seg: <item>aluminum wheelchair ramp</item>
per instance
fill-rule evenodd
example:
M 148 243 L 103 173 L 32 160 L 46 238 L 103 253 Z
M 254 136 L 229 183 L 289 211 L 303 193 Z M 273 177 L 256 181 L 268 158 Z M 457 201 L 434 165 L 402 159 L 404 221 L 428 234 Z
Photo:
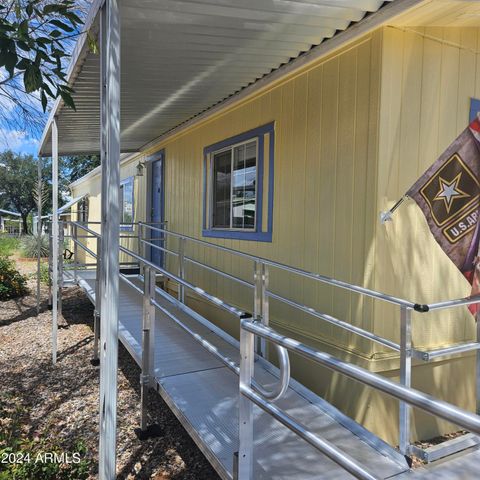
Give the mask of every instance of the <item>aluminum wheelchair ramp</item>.
M 198 446 L 223 479 L 232 479 L 234 452 L 238 451 L 238 415 L 239 381 L 237 376 L 191 336 L 166 315 L 158 311 L 155 318 L 155 344 L 154 371 L 157 390 L 189 433 Z M 379 478 L 389 478 L 409 470 L 404 457 L 384 442 L 297 382 L 292 379 L 287 394 L 275 403 L 320 436 L 344 451 L 367 467 L 372 474 Z M 254 406 L 254 479 L 323 479 L 336 480 L 354 478 L 342 468 L 312 447 L 261 409 Z M 232 361 L 239 362 L 239 343 L 220 329 L 163 291 L 157 289 L 156 300 L 161 306 L 200 336 L 207 340 Z M 120 280 L 119 338 L 136 362 L 140 365 L 142 352 L 142 295 L 124 282 Z M 260 357 L 255 364 L 255 378 L 266 386 L 277 381 L 278 369 Z M 95 304 L 95 275 L 93 271 L 79 270 L 77 283 L 86 290 L 91 301 Z M 138 276 L 129 279 L 140 287 L 143 283 Z

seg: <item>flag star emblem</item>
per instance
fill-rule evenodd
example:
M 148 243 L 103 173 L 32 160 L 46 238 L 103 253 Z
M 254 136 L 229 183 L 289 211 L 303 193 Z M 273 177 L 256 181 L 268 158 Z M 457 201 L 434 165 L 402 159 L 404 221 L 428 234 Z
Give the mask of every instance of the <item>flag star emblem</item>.
M 458 185 L 461 179 L 462 172 L 460 173 L 450 182 L 449 182 L 440 177 L 439 178 L 440 189 L 436 195 L 433 200 L 436 201 L 444 201 L 446 209 L 449 214 L 450 209 L 455 199 L 466 198 L 470 197 L 470 195 L 461 190 Z

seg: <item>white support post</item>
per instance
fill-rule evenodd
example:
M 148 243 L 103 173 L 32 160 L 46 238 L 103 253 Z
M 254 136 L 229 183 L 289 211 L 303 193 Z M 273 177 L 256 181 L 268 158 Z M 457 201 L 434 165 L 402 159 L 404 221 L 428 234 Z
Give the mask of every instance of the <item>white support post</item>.
M 95 299 L 94 318 L 94 334 L 93 357 L 90 363 L 95 366 L 99 366 L 99 351 L 100 323 L 101 301 L 102 300 L 101 293 L 100 282 L 101 276 L 101 237 L 97 237 L 96 242 L 96 252 L 97 256 L 96 261 Z
M 101 161 L 102 183 L 101 199 L 102 203 L 101 233 L 102 237 L 101 260 L 101 331 L 100 354 L 100 429 L 99 452 L 99 480 L 112 480 L 116 478 L 116 439 L 117 415 L 118 328 L 119 278 L 119 241 L 120 225 L 119 202 L 120 178 L 120 21 L 118 0 L 106 0 L 101 10 L 101 87 Z
M 400 382 L 403 386 L 411 388 L 412 359 L 412 342 L 411 321 L 412 309 L 402 306 L 400 309 L 400 326 L 401 330 L 400 335 Z M 406 402 L 400 401 L 399 408 L 399 448 L 401 453 L 406 456 L 410 456 L 410 416 L 411 408 Z
M 52 226 L 52 336 L 52 360 L 55 365 L 57 361 L 57 344 L 58 322 L 58 269 L 59 235 L 58 214 L 57 216 L 58 206 L 58 131 L 55 117 L 52 122 L 51 130 L 52 140 Z
M 42 225 L 41 217 L 42 215 L 42 159 L 40 156 L 38 159 L 37 171 L 38 177 L 37 196 L 38 194 L 37 203 L 37 220 L 36 224 L 37 242 L 37 316 L 40 312 L 40 305 L 41 283 L 40 279 L 41 261 L 41 254 L 40 249 L 41 245 Z
M 239 441 L 238 464 L 238 472 L 233 475 L 238 475 L 237 479 L 244 480 L 249 480 L 253 479 L 253 405 L 251 401 L 241 393 L 241 388 L 246 387 L 251 388 L 254 371 L 254 334 L 241 328 L 240 331 L 240 379 L 239 384 L 240 388 L 239 399 Z

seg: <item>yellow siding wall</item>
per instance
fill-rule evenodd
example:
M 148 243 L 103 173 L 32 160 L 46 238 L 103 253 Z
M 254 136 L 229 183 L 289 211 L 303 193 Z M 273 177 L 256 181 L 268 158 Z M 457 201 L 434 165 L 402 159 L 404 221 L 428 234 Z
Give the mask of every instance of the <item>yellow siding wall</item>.
M 468 124 L 470 103 L 470 97 L 480 97 L 480 28 L 404 28 L 388 27 L 384 29 L 380 128 L 377 212 L 391 207 L 435 160 Z M 423 216 L 414 202 L 410 199 L 396 211 L 391 222 L 383 226 L 377 224 L 375 246 L 375 288 L 423 303 L 464 296 L 470 294 L 470 287 L 433 239 Z M 414 369 L 413 385 L 465 407 L 474 408 L 474 357 L 455 360 L 455 369 L 439 363 Z M 424 314 L 415 314 L 413 318 L 414 345 L 418 348 L 433 348 L 475 339 L 475 322 L 466 309 Z M 395 309 L 378 303 L 375 308 L 375 332 L 398 340 L 399 316 Z M 424 438 L 436 434 L 438 425 L 432 418 L 422 417 L 422 421 L 417 423 L 418 433 Z M 378 348 L 377 359 L 386 356 Z
M 133 175 L 140 158 L 148 160 L 153 152 L 165 148 L 166 203 L 165 211 L 169 229 L 202 239 L 203 163 L 204 147 L 275 120 L 275 179 L 273 241 L 268 243 L 233 240 L 206 239 L 221 245 L 422 302 L 467 294 L 468 287 L 428 234 L 426 225 L 413 204 L 401 207 L 387 226 L 379 226 L 377 213 L 393 204 L 468 122 L 469 96 L 480 96 L 480 65 L 477 52 L 480 35 L 477 30 L 418 29 L 421 34 L 386 27 L 377 31 L 348 48 L 291 77 L 285 79 L 255 97 L 236 104 L 160 144 L 122 167 L 121 179 Z M 394 340 L 399 341 L 398 310 L 285 274 L 270 270 L 271 290 Z M 278 329 L 305 342 L 398 380 L 398 357 L 362 339 L 272 301 L 271 322 Z M 397 442 L 396 421 L 397 403 L 296 357 L 292 367 L 294 376 L 390 442 Z M 414 368 L 414 384 L 460 404 L 471 406 L 466 399 L 471 393 L 473 375 L 461 375 L 467 369 L 472 370 L 471 360 L 458 359 L 448 365 L 438 362 L 433 366 L 419 366 Z M 473 336 L 473 323 L 469 315 L 428 315 L 415 319 L 414 330 L 417 346 L 457 342 Z M 251 312 L 253 293 L 191 266 L 187 270 L 188 279 L 225 300 Z M 251 281 L 254 273 L 252 263 L 200 247 L 188 247 L 187 255 Z M 238 322 L 190 295 L 187 302 L 232 334 L 238 337 Z M 90 220 L 100 220 L 99 176 L 75 187 L 74 195 L 90 191 Z M 135 178 L 135 221 L 145 220 L 146 176 Z M 426 438 L 449 427 L 416 414 L 415 436 Z M 445 380 L 456 378 L 460 385 L 453 390 Z M 169 267 L 176 270 L 175 260 L 170 260 Z M 176 250 L 175 240 L 167 246 Z
M 169 229 L 201 238 L 202 221 L 203 169 L 203 147 L 275 120 L 275 178 L 273 242 L 269 243 L 234 240 L 210 240 L 218 244 L 359 284 L 371 285 L 371 265 L 366 261 L 374 231 L 376 150 L 380 40 L 381 32 L 363 39 L 355 46 L 322 62 L 317 66 L 234 108 L 160 146 L 166 153 L 166 217 Z M 344 292 L 336 291 L 272 270 L 270 276 L 273 290 L 367 328 L 372 328 L 372 306 L 369 301 L 364 305 Z M 369 357 L 370 347 L 368 343 L 310 317 L 296 313 L 284 306 L 271 302 L 272 323 L 296 334 L 304 333 L 312 340 L 320 340 L 343 352 L 352 352 L 363 357 Z M 204 288 L 245 309 L 252 310 L 252 294 L 244 291 L 240 297 L 238 288 L 192 268 L 189 274 Z M 211 251 L 197 248 L 188 252 L 213 265 L 252 280 L 253 264 Z M 238 335 L 238 326 L 230 319 L 227 330 Z

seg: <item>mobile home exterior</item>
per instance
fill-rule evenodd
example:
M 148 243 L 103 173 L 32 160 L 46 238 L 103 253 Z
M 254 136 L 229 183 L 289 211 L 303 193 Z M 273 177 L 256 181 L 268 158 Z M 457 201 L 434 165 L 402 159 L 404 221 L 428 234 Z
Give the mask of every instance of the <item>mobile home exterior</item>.
M 395 213 L 393 221 L 381 226 L 378 213 L 391 207 L 468 123 L 471 99 L 480 96 L 480 29 L 467 18 L 463 21 L 436 21 L 435 8 L 426 6 L 349 42 L 307 64 L 261 82 L 247 95 L 238 95 L 160 137 L 138 153 L 124 155 L 121 166 L 123 222 L 167 221 L 167 229 L 239 251 L 422 303 L 469 295 L 470 287 L 434 241 L 418 208 L 410 201 Z M 399 355 L 372 342 L 272 300 L 270 307 L 270 324 L 285 334 L 392 379 L 399 378 Z M 397 308 L 342 290 L 271 271 L 270 288 L 281 295 L 399 343 L 400 316 Z M 292 359 L 293 376 L 390 443 L 398 443 L 398 402 L 299 358 Z M 475 410 L 475 353 L 413 365 L 413 386 L 470 410 Z M 414 348 L 428 350 L 476 340 L 476 324 L 467 309 L 413 315 Z M 252 298 L 249 292 L 192 267 L 186 274 L 190 280 L 208 292 L 240 308 L 252 311 Z M 251 281 L 254 275 L 248 264 L 223 253 L 198 246 L 187 253 L 213 267 Z M 72 197 L 88 196 L 88 222 L 100 221 L 101 170 L 96 170 L 71 185 Z M 238 324 L 191 292 L 186 303 L 234 336 L 238 336 Z M 413 439 L 426 439 L 456 428 L 414 410 Z M 160 260 L 174 271 L 176 259 L 166 254 Z M 135 232 L 125 242 L 132 248 L 138 248 Z M 173 281 L 166 286 L 173 292 L 177 287 Z

